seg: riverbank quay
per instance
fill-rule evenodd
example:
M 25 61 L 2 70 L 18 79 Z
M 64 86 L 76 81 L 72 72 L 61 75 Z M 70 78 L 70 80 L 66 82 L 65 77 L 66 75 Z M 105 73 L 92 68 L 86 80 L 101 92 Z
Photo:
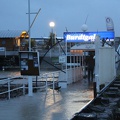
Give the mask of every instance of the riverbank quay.
M 12 119 L 19 120 L 68 120 L 70 119 L 73 114 L 74 116 L 75 111 L 78 111 L 90 101 L 93 99 L 93 90 L 92 85 L 89 85 L 87 79 L 83 79 L 79 81 L 72 84 L 68 85 L 68 87 L 64 89 L 60 89 L 60 91 L 53 91 L 53 89 L 48 89 L 46 94 L 46 91 L 38 91 L 35 93 L 33 93 L 33 96 L 28 96 L 28 94 L 6 100 L 0 100 L 0 119 L 3 120 L 14 120 Z M 20 75 L 19 71 L 1 71 L 0 73 L 3 78 L 12 76 Z

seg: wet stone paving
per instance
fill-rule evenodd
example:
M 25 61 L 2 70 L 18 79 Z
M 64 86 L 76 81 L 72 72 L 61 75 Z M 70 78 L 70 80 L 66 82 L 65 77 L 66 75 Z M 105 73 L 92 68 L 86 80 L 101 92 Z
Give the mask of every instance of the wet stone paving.
M 28 96 L 27 94 L 23 96 L 16 97 L 9 100 L 0 100 L 0 120 L 70 120 L 75 113 L 80 111 L 87 103 L 93 99 L 93 92 L 92 83 L 89 84 L 86 78 L 82 80 L 77 82 L 69 85 L 68 86 L 66 89 L 60 89 L 60 92 L 51 90 L 53 89 L 48 89 L 46 95 L 46 91 L 38 91 L 35 93 L 33 93 L 33 96 Z M 4 77 L 8 75 L 19 75 L 19 72 L 11 72 L 13 73 L 5 72 L 0 72 L 1 76 Z

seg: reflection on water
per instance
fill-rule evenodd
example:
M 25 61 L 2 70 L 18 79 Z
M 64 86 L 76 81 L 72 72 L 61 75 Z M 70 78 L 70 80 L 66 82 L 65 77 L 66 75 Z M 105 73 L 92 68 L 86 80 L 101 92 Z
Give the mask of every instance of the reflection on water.
M 77 112 L 79 112 L 82 107 L 86 105 L 89 101 L 93 99 L 93 91 L 89 87 L 87 80 L 82 80 L 70 85 L 68 85 L 67 89 L 61 89 L 59 93 L 55 91 L 55 94 L 52 93 L 54 92 L 50 89 L 49 88 L 47 94 L 44 92 L 38 92 L 34 94 L 34 97 L 30 97 L 26 96 L 13 99 L 12 100 L 3 102 L 3 100 L 0 104 L 0 114 L 1 120 L 13 120 L 13 118 L 17 120 L 70 120 L 71 117 Z M 1 78 L 8 77 L 20 76 L 20 71 L 0 71 L 0 76 Z M 45 72 L 47 71 L 42 71 Z M 9 117 L 7 116 L 10 115 Z
M 15 70 L 17 71 L 0 71 L 0 78 L 13 77 L 17 76 L 21 76 L 21 74 L 19 70 Z M 51 73 L 49 71 L 40 71 L 40 75 L 47 73 Z M 53 76 L 48 76 L 51 77 Z M 52 75 L 53 74 L 51 74 L 51 75 Z
M 20 71 L 0 71 L 0 78 L 11 77 L 20 76 L 20 74 L 21 76 Z

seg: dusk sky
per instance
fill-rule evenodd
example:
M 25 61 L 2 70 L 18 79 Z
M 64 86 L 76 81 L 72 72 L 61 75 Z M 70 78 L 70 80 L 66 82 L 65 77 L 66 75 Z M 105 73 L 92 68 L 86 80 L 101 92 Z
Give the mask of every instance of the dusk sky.
M 106 26 L 105 17 L 111 17 L 114 23 L 115 35 L 116 37 L 120 36 L 120 9 L 119 4 L 120 6 L 120 0 L 30 0 L 31 6 L 30 4 L 31 12 L 31 13 L 36 12 L 41 8 L 41 10 L 36 20 L 31 29 L 31 37 L 48 37 L 51 31 L 51 29 L 49 25 L 49 22 L 54 21 L 55 23 L 54 31 L 57 35 L 59 37 L 63 37 L 63 32 L 66 31 L 66 26 L 68 30 L 70 32 L 82 32 L 81 27 L 85 22 L 87 15 L 88 17 L 87 21 L 86 23 L 88 27 L 88 32 L 91 31 L 93 32 L 98 31 L 106 31 Z M 28 14 L 25 13 L 28 13 L 28 0 L 0 0 L 0 30 L 28 30 Z M 35 16 L 35 14 L 31 14 L 31 24 Z

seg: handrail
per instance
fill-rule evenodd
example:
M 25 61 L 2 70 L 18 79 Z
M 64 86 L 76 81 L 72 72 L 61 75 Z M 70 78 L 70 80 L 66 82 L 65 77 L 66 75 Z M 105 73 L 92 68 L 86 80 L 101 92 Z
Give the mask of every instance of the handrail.
M 11 93 L 10 95 L 11 92 L 16 90 L 21 89 L 24 87 L 24 83 L 22 87 L 21 86 L 19 87 L 15 87 L 17 88 L 10 89 L 11 87 L 11 83 L 12 81 L 13 83 L 14 79 L 21 77 L 19 76 L 15 76 L 17 77 L 10 77 L 0 80 L 1 85 L 3 85 L 7 84 L 7 88 L 9 88 L 5 91 L 0 92 L 0 95 L 7 93 L 8 93 L 8 99 L 12 98 L 11 97 Z
M 116 70 L 118 70 L 120 62 L 120 44 L 115 52 L 116 52 L 115 58 Z
M 18 86 L 12 89 L 11 88 L 11 82 L 15 82 L 13 81 L 17 79 L 16 78 L 20 79 L 19 78 L 25 79 L 25 77 L 21 76 L 16 76 L 14 77 L 10 77 L 0 80 L 0 85 L 5 85 L 6 84 L 8 89 L 5 91 L 0 92 L 0 95 L 8 93 L 8 99 L 12 98 L 11 97 L 11 92 L 19 89 L 23 89 L 23 96 L 25 93 L 25 88 L 27 88 L 29 87 L 25 87 L 25 84 L 24 83 L 20 83 L 24 85 L 20 86 Z M 41 80 L 39 81 L 45 81 L 45 85 L 43 86 L 37 87 L 33 87 L 38 89 L 39 88 L 45 88 L 46 90 L 46 94 L 47 92 L 48 87 L 52 85 L 53 87 L 53 93 L 54 91 L 55 86 L 54 85 L 57 80 L 54 79 L 58 77 L 55 75 L 59 75 L 59 71 L 54 71 L 56 72 L 51 72 L 43 73 L 39 76 L 37 77 Z M 48 82 L 50 78 L 51 83 L 49 85 Z M 34 80 L 34 77 L 33 78 Z
M 21 77 L 23 76 L 19 76 L 15 77 L 10 77 L 3 79 L 0 80 L 0 82 L 5 81 L 7 81 L 11 79 L 16 79 L 17 78 Z M 12 80 L 12 81 L 13 81 L 14 80 Z

